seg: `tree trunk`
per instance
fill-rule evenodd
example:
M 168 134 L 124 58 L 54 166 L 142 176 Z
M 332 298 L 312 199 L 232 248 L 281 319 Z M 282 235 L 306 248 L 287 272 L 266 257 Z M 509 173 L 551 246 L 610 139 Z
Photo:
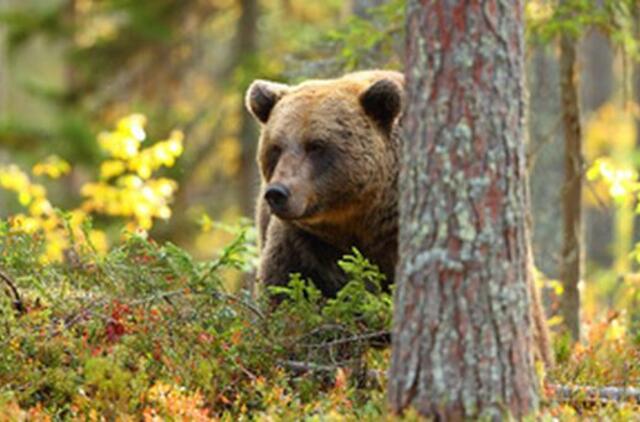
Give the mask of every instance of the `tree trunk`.
M 548 205 L 560 202 L 557 182 L 562 179 L 564 172 L 562 154 L 557 152 L 562 150 L 563 144 L 562 127 L 560 119 L 560 93 L 558 89 L 559 65 L 556 54 L 544 45 L 536 45 L 528 56 L 530 62 L 526 67 L 529 97 L 528 102 L 528 119 L 527 123 L 529 142 L 528 164 L 533 226 L 531 242 L 537 268 L 550 278 L 559 280 L 559 270 L 562 242 L 562 207 Z
M 0 28 L 0 121 L 5 120 L 9 120 L 10 114 L 9 99 L 10 73 L 10 68 L 8 64 L 8 53 L 6 50 L 6 28 Z M 0 13 L 8 13 L 9 1 L 7 0 L 0 0 Z
M 238 175 L 239 179 L 239 202 L 242 213 L 246 216 L 253 217 L 258 183 L 258 174 L 255 159 L 257 147 L 257 132 L 254 121 L 245 110 L 242 100 L 240 113 L 241 119 L 239 137 L 241 145 L 240 166 Z M 240 60 L 239 64 L 249 65 L 254 64 L 257 52 L 257 38 L 258 4 L 257 0 L 241 0 L 242 12 L 238 25 L 237 46 L 237 56 Z M 239 92 L 245 92 L 247 86 Z
M 579 89 L 581 105 L 585 114 L 595 111 L 610 100 L 614 89 L 615 78 L 613 65 L 614 59 L 614 52 L 610 41 L 606 34 L 597 29 L 592 29 L 585 34 L 584 38 L 580 44 L 580 50 L 579 55 L 582 65 L 579 70 L 581 83 L 577 89 Z
M 561 310 L 565 325 L 574 340 L 580 340 L 580 296 L 578 285 L 582 277 L 583 265 L 583 254 L 582 203 L 583 167 L 581 132 L 577 85 L 576 62 L 576 44 L 574 38 L 566 34 L 561 37 L 560 46 L 560 78 L 565 144 L 564 164 L 565 172 L 562 193 L 563 223 L 563 243 L 561 269 L 560 276 L 564 286 L 564 292 L 562 297 Z
M 501 418 L 507 413 L 519 418 L 534 410 L 538 403 L 532 355 L 532 317 L 530 303 L 528 255 L 529 251 L 526 212 L 528 201 L 524 147 L 524 54 L 522 1 L 500 2 L 491 1 L 475 2 L 444 0 L 423 1 L 409 0 L 407 8 L 407 58 L 406 62 L 407 110 L 404 118 L 403 163 L 400 176 L 400 212 L 399 257 L 388 402 L 396 413 L 412 405 L 420 414 L 442 420 Z
M 632 84 L 633 96 L 633 100 L 640 109 L 640 58 L 633 61 L 633 65 L 632 76 L 633 80 Z M 634 28 L 635 38 L 640 40 L 640 5 L 633 11 Z M 636 145 L 640 147 L 640 115 L 636 114 Z
M 603 268 L 614 268 L 616 272 L 627 272 L 629 261 L 629 252 L 632 248 L 631 242 L 632 234 L 628 227 L 632 225 L 632 211 L 628 206 L 620 207 L 589 206 L 585 203 L 583 212 L 584 248 L 583 255 L 589 257 L 589 261 Z M 587 117 L 611 100 L 615 85 L 614 64 L 614 51 L 608 36 L 596 28 L 586 32 L 578 47 L 578 60 L 580 64 L 578 71 L 580 84 L 578 88 L 581 108 L 580 113 Z M 588 197 L 590 189 L 586 188 L 584 195 Z M 621 149 L 612 145 L 612 152 Z M 597 151 L 596 155 L 601 155 L 603 151 Z M 600 0 L 598 7 L 603 7 Z M 596 157 L 585 157 L 590 160 Z M 627 226 L 624 230 L 620 230 L 623 226 Z M 625 251 L 620 254 L 616 251 Z

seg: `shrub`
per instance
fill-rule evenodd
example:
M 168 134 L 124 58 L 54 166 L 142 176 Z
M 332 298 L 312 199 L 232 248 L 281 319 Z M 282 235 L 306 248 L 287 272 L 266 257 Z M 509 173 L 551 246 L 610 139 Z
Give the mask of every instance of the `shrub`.
M 370 339 L 388 328 L 391 301 L 388 293 L 376 291 L 381 274 L 356 251 L 341 264 L 352 280 L 336 299 L 324 300 L 313 286 L 294 275 L 289 286 L 279 290 L 290 298 L 271 314 L 245 291 L 227 292 L 221 275 L 230 269 L 246 270 L 255 253 L 252 228 L 237 229 L 237 237 L 211 262 L 196 262 L 185 251 L 172 244 L 159 245 L 144 235 L 132 234 L 104 255 L 88 246 L 78 249 L 77 262 L 42 263 L 37 257 L 46 246 L 46 237 L 12 232 L 8 223 L 0 225 L 0 266 L 6 279 L 19 293 L 19 307 L 14 296 L 0 295 L 0 312 L 4 321 L 0 343 L 0 401 L 8 409 L 33 409 L 58 418 L 85 418 L 95 414 L 113 418 L 131 414 L 151 418 L 195 418 L 218 417 L 233 419 L 258 412 L 291 415 L 297 412 L 325 412 L 338 408 L 345 412 L 362 412 L 354 403 L 368 400 L 353 393 L 352 387 L 363 384 L 362 372 L 372 365 L 381 369 L 384 351 L 366 349 Z M 371 404 L 366 412 L 379 412 L 382 406 Z M 315 367 L 300 367 L 313 358 Z M 380 384 L 370 386 L 380 392 Z

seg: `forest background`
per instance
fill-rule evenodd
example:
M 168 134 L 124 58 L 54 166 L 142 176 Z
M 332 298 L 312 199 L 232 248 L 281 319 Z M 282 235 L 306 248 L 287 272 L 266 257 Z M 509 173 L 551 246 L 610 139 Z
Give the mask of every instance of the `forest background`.
M 252 238 L 252 232 L 235 228 L 243 218 L 251 220 L 259 182 L 256 164 L 257 126 L 243 107 L 243 95 L 250 82 L 257 78 L 296 82 L 311 78 L 335 77 L 352 70 L 375 68 L 402 69 L 404 38 L 404 1 L 357 0 L 312 2 L 291 0 L 65 0 L 0 0 L 0 217 L 8 222 L 6 229 L 43 234 L 45 240 L 37 255 L 39 265 L 85 266 L 75 254 L 73 235 L 87 240 L 98 254 L 120 245 L 127 233 L 145 233 L 159 245 L 169 241 L 204 263 L 214 259 L 241 234 Z M 640 246 L 640 221 L 637 217 L 638 171 L 640 164 L 640 7 L 635 1 L 577 0 L 562 3 L 532 0 L 526 2 L 529 163 L 535 261 L 551 328 L 560 332 L 563 284 L 559 279 L 562 258 L 564 142 L 558 37 L 568 35 L 577 47 L 579 103 L 584 155 L 582 199 L 584 272 L 581 317 L 586 330 L 609 340 L 640 341 Z M 224 288 L 235 293 L 248 279 L 230 271 L 219 276 Z M 249 252 L 241 270 L 251 266 L 256 257 Z M 39 400 L 20 400 L 21 406 L 35 406 Z

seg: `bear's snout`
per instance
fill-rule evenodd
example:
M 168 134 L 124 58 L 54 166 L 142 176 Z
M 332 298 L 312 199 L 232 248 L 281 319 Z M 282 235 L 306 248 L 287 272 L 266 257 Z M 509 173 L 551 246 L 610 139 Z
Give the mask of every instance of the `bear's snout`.
M 264 195 L 265 199 L 269 205 L 272 211 L 277 215 L 285 213 L 290 194 L 290 193 L 286 186 L 280 183 L 274 183 L 268 187 Z

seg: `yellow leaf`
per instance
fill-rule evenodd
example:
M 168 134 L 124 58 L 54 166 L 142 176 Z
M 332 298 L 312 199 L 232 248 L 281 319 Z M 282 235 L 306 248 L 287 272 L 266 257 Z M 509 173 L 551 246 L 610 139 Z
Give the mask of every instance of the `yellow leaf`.
M 133 136 L 136 140 L 141 141 L 145 139 L 146 135 L 144 128 L 146 124 L 146 117 L 141 114 L 133 114 L 123 118 L 119 120 L 117 126 L 117 130 L 123 133 Z
M 56 155 L 50 155 L 42 161 L 34 165 L 32 169 L 33 174 L 37 176 L 46 175 L 51 178 L 56 179 L 66 174 L 71 170 L 71 166 L 67 162 Z
M 53 212 L 53 208 L 47 199 L 40 198 L 33 201 L 30 206 L 29 209 L 30 214 L 34 216 L 48 215 Z
M 121 175 L 126 169 L 125 163 L 119 160 L 107 160 L 102 163 L 100 167 L 100 177 L 104 179 L 109 179 L 113 177 Z
M 563 323 L 563 317 L 559 315 L 555 315 L 547 320 L 547 323 L 549 327 L 553 327 L 558 326 Z
M 31 202 L 32 198 L 32 196 L 27 192 L 23 191 L 18 193 L 18 199 L 21 205 L 25 206 L 29 204 Z

